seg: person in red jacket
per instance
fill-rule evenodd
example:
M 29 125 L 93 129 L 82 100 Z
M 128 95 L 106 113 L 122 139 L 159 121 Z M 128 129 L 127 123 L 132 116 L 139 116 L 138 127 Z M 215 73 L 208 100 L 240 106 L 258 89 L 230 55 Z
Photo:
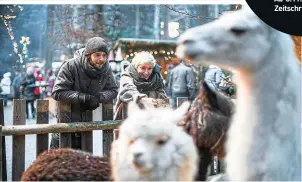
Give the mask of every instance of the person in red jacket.
M 35 73 L 35 75 L 36 81 L 40 82 L 44 80 L 43 79 L 40 73 L 40 70 L 36 70 Z M 41 91 L 40 93 L 40 87 L 38 86 L 36 87 L 35 88 L 34 93 L 35 99 L 40 99 L 40 95 Z

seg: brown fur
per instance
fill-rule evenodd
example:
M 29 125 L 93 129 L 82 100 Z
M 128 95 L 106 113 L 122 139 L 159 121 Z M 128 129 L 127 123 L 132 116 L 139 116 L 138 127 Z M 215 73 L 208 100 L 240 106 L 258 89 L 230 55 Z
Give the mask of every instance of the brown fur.
M 111 180 L 111 173 L 109 163 L 107 158 L 92 156 L 91 154 L 66 148 L 60 148 L 62 149 L 57 149 L 46 151 L 39 155 L 33 164 L 22 174 L 21 181 L 107 181 Z
M 294 40 L 295 47 L 295 51 L 296 55 L 300 62 L 302 61 L 301 52 L 301 48 L 302 50 L 301 45 L 301 36 L 292 36 L 293 42 Z
M 198 176 L 196 180 L 206 180 L 207 169 L 211 162 L 212 156 L 218 155 L 219 159 L 223 159 L 225 155 L 225 149 L 226 135 L 229 128 L 232 116 L 234 112 L 234 105 L 231 99 L 227 97 L 220 93 L 211 90 L 205 82 L 204 82 L 199 94 L 192 104 L 191 108 L 187 115 L 186 119 L 183 124 L 186 124 L 186 130 L 193 136 L 195 144 L 197 145 L 199 151 L 200 161 L 199 168 L 199 172 Z

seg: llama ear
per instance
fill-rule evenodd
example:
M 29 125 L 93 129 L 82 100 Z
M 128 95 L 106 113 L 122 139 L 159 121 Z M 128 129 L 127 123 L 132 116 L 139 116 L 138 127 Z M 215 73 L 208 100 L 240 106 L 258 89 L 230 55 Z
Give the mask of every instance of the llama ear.
M 190 102 L 189 101 L 187 101 L 183 103 L 182 102 L 181 106 L 174 111 L 174 115 L 173 117 L 177 119 L 175 120 L 178 124 L 178 122 L 183 120 L 184 119 L 186 114 L 188 111 L 190 106 Z
M 202 88 L 206 97 L 208 101 L 211 106 L 216 106 L 217 104 L 217 92 L 213 90 L 213 89 L 209 87 L 207 83 L 204 80 L 203 85 L 203 87 Z
M 141 110 L 141 109 L 137 102 L 133 101 L 132 101 L 128 103 L 127 111 L 128 117 L 132 115 L 132 114 Z
M 208 84 L 206 83 L 208 82 L 203 81 L 202 86 L 203 86 L 202 89 L 204 90 L 205 94 L 209 95 L 211 97 L 215 97 L 216 96 L 216 92 L 210 88 Z

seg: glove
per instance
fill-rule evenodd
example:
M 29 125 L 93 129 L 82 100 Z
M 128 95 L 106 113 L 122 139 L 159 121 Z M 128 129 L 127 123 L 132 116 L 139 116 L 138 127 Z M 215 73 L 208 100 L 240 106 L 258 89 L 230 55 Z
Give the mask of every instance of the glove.
M 98 106 L 99 108 L 99 99 L 98 99 L 94 96 L 93 95 L 80 93 L 79 95 L 79 99 L 81 103 L 85 104 L 87 110 L 95 110 Z

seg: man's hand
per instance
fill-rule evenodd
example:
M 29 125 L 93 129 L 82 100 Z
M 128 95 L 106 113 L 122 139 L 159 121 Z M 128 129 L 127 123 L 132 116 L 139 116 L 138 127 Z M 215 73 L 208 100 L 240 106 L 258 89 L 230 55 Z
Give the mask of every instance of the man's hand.
M 85 104 L 87 110 L 95 110 L 98 106 L 99 108 L 99 99 L 96 97 L 92 95 L 88 94 L 80 93 L 79 95 L 79 99 L 81 103 Z

